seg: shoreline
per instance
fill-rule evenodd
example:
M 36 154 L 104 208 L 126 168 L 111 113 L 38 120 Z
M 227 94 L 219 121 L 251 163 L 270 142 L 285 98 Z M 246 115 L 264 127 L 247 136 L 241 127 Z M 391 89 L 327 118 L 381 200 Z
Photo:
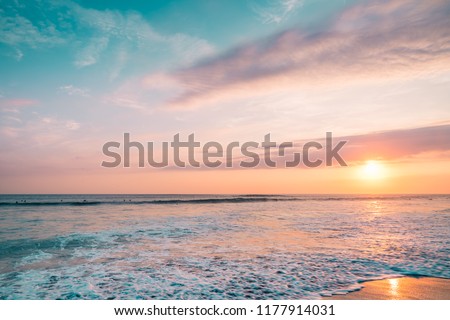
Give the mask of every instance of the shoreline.
M 322 297 L 323 300 L 450 300 L 450 279 L 424 276 L 403 276 L 405 277 L 388 278 L 388 279 L 368 281 L 361 283 L 362 288 L 358 290 L 344 294 L 337 294 L 327 297 Z

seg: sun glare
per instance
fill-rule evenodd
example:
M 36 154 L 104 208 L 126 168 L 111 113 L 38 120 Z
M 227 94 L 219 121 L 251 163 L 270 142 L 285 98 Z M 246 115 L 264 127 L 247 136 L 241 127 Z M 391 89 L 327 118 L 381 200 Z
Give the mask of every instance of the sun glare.
M 384 177 L 385 172 L 383 165 L 377 161 L 373 160 L 368 160 L 364 166 L 363 165 L 361 176 L 365 179 L 375 180 L 376 179 L 380 179 Z

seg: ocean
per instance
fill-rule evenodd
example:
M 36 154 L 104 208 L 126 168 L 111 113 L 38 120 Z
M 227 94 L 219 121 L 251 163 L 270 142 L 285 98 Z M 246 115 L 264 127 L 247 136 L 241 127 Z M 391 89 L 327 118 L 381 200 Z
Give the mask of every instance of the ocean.
M 315 299 L 333 294 L 342 294 L 359 289 L 363 281 L 407 275 L 419 275 L 450 278 L 450 195 L 206 195 L 0 195 L 0 299 Z

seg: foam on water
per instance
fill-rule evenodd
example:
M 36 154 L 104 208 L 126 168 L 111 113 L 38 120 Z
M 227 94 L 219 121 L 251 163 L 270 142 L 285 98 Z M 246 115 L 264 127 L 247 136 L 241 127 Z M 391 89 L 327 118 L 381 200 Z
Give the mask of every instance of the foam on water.
M 3 206 L 0 210 L 0 298 L 5 299 L 288 299 L 315 298 L 359 289 L 362 281 L 405 275 L 424 275 L 450 278 L 450 200 L 448 196 L 428 196 L 350 197 L 310 196 L 269 196 L 274 199 L 285 198 L 290 201 L 218 201 L 231 196 L 215 196 L 211 202 L 206 196 L 174 196 L 130 196 L 129 204 L 116 205 L 122 196 L 65 196 L 67 201 L 99 201 L 102 205 L 88 206 Z M 53 202 L 59 196 L 30 196 L 27 202 Z M 266 198 L 251 195 L 234 198 Z M 164 204 L 153 204 L 158 200 L 172 201 Z M 6 203 L 16 199 L 0 199 Z

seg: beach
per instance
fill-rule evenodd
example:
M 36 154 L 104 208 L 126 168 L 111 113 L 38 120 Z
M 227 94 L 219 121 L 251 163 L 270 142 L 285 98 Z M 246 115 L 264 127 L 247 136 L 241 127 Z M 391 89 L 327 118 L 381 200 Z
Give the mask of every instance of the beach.
M 341 295 L 334 295 L 330 297 L 324 297 L 325 300 L 450 300 L 450 279 L 427 277 L 400 277 L 373 281 L 369 281 L 362 283 L 363 288 L 360 290 Z

